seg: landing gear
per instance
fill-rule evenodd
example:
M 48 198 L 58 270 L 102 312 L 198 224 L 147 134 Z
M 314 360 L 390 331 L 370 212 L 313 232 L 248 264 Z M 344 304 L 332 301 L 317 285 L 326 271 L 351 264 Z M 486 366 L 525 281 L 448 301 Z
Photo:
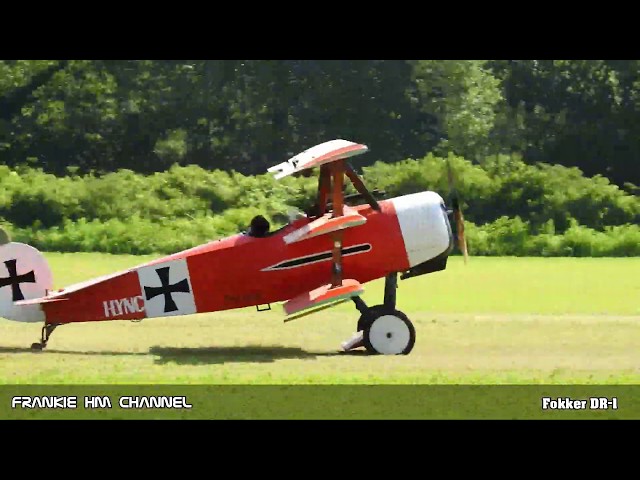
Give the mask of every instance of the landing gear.
M 416 336 L 414 327 L 407 317 L 401 311 L 394 311 L 390 312 L 382 312 L 367 326 L 363 332 L 363 342 L 366 349 L 369 353 L 378 354 L 393 355 L 406 354 L 410 353 L 414 346 Z
M 364 346 L 368 353 L 373 354 L 398 355 L 410 353 L 414 346 L 416 335 L 414 326 L 403 312 L 396 310 L 397 272 L 386 276 L 385 283 L 384 304 L 368 307 L 360 297 L 354 297 L 353 300 L 357 309 L 361 314 L 357 326 L 358 333 L 349 341 L 343 344 L 343 350 L 349 350 Z
M 45 324 L 42 329 L 41 334 L 41 342 L 36 342 L 31 345 L 31 349 L 34 350 L 39 351 L 43 350 L 46 346 L 49 339 L 52 333 L 60 324 Z

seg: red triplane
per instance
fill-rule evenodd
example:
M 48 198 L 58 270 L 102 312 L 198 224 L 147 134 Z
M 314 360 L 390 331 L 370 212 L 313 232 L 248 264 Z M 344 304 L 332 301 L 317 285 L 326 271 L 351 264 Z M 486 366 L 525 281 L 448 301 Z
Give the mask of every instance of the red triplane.
M 348 158 L 366 152 L 367 146 L 343 140 L 334 140 L 315 146 L 268 170 L 277 179 L 319 166 L 317 202 L 313 213 L 295 218 L 282 228 L 271 232 L 265 218 L 256 217 L 249 231 L 211 242 L 116 273 L 55 290 L 50 269 L 43 255 L 31 246 L 6 240 L 0 249 L 0 296 L 0 317 L 22 322 L 44 322 L 40 341 L 32 345 L 32 349 L 43 350 L 54 328 L 65 324 L 117 320 L 135 320 L 219 311 L 254 306 L 258 308 L 283 301 L 286 321 L 351 300 L 360 313 L 355 336 L 341 346 L 345 350 L 363 347 L 372 354 L 408 354 L 415 344 L 415 329 L 407 316 L 396 309 L 397 274 L 402 273 L 402 279 L 444 270 L 453 247 L 453 236 L 448 215 L 455 214 L 460 247 L 466 257 L 462 217 L 456 200 L 450 212 L 439 194 L 427 191 L 384 200 L 376 199 L 347 162 Z M 370 308 L 360 297 L 365 283 L 385 276 L 384 302 Z M 345 176 L 349 179 L 366 203 L 355 206 L 346 205 L 343 191 Z

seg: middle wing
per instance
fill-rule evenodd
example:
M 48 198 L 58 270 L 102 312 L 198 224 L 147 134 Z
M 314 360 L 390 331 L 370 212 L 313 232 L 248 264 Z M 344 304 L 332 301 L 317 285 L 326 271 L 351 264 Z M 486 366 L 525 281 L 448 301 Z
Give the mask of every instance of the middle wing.
M 366 222 L 366 218 L 353 209 L 345 208 L 343 216 L 334 217 L 329 213 L 324 215 L 283 237 L 284 241 L 288 244 L 294 243 L 309 239 L 317 236 L 331 233 L 348 228 L 364 224 Z

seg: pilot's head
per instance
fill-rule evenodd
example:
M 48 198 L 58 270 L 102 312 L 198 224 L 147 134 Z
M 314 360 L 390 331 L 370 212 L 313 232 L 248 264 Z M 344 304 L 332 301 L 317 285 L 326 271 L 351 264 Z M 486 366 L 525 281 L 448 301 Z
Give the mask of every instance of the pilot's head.
M 267 219 L 261 215 L 256 215 L 252 220 L 250 226 L 250 235 L 258 237 L 263 236 L 267 234 L 269 230 L 270 225 Z

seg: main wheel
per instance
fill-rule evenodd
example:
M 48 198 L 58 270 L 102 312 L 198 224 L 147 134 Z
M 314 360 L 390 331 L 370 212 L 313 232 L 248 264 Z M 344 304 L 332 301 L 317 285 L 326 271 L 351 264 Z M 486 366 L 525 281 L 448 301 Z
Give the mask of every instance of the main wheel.
M 416 335 L 414 326 L 404 313 L 397 310 L 389 310 L 379 309 L 375 311 L 374 316 L 364 327 L 363 343 L 367 351 L 374 354 L 395 355 L 406 354 L 410 353 L 414 346 Z

